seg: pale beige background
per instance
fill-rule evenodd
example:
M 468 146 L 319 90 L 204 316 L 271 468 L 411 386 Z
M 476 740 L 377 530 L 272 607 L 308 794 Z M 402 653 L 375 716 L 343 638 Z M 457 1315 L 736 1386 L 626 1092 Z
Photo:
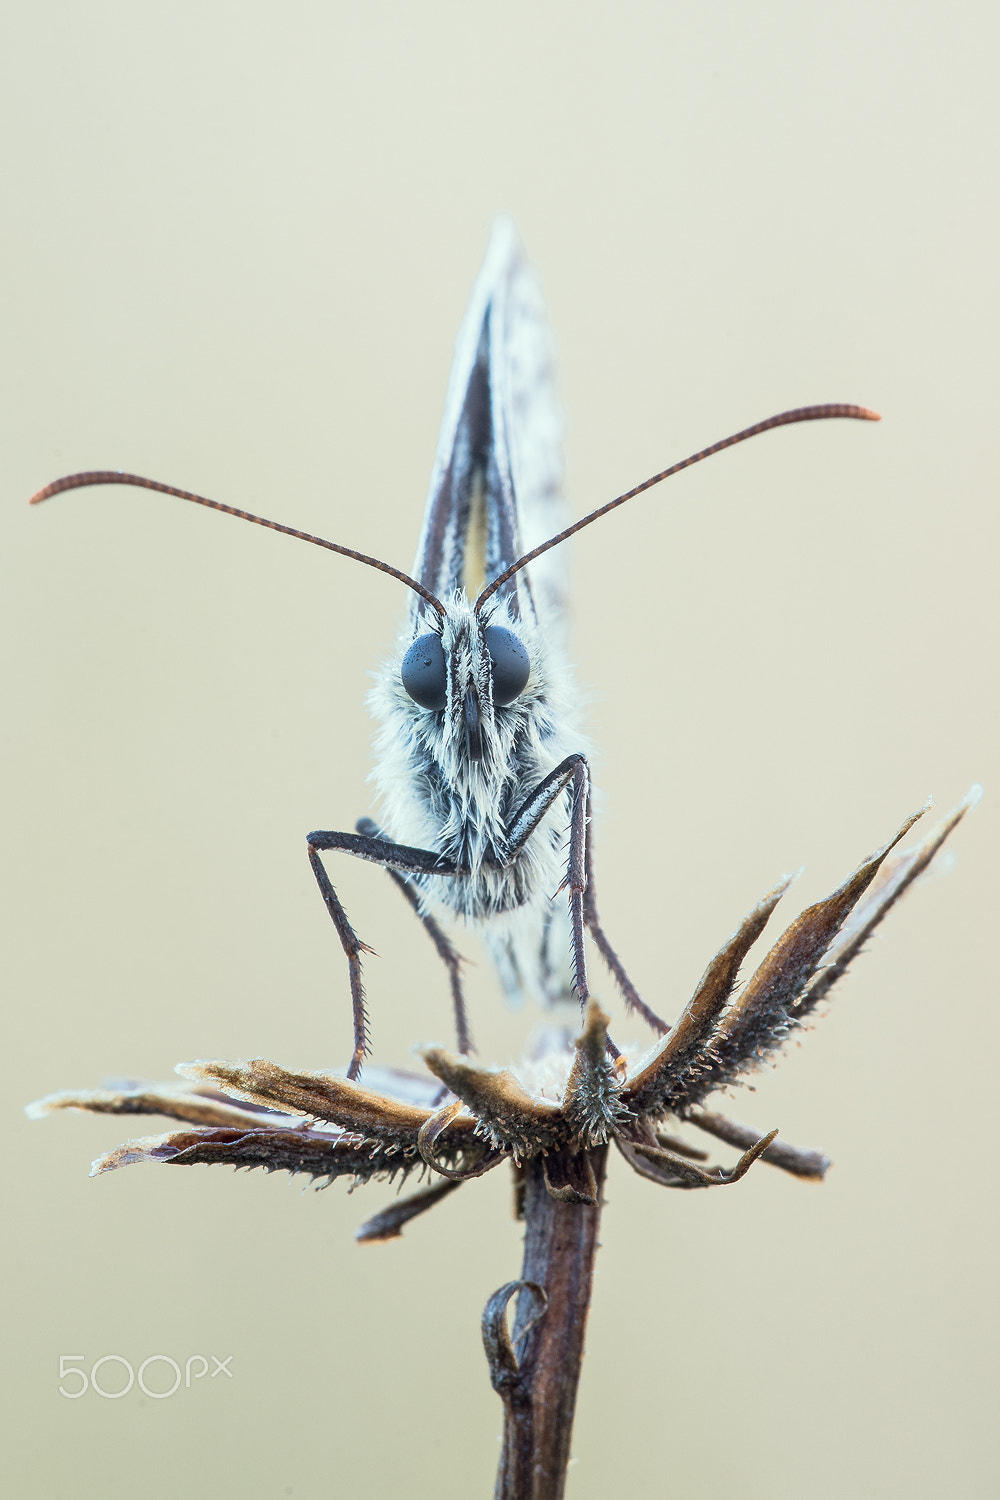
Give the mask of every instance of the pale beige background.
M 307 1067 L 342 1065 L 349 1045 L 343 966 L 304 859 L 307 829 L 347 827 L 368 808 L 366 684 L 405 603 L 397 586 L 343 561 L 158 497 L 111 490 L 68 496 L 29 514 L 26 496 L 54 475 L 89 466 L 128 467 L 320 531 L 409 568 L 456 328 L 496 210 L 511 212 L 541 273 L 561 352 L 572 504 L 577 515 L 702 443 L 787 405 L 834 398 L 878 405 L 881 428 L 830 425 L 771 436 L 649 495 L 576 543 L 574 641 L 600 755 L 599 873 L 607 927 L 652 1001 L 674 1014 L 717 945 L 782 869 L 808 864 L 784 916 L 825 892 L 931 791 L 947 806 L 980 778 L 988 799 L 956 837 L 957 871 L 917 893 L 883 930 L 814 1033 L 733 1107 L 750 1121 L 830 1151 L 837 1166 L 820 1189 L 759 1169 L 731 1194 L 669 1195 L 613 1166 L 569 1492 L 761 1499 L 988 1496 L 996 1493 L 996 1051 L 997 568 L 996 9 L 986 4 L 697 5 L 40 4 L 8 14 L 2 60 L 4 653 L 9 755 L 4 778 L 9 984 L 4 1399 L 13 1494 L 45 1497 L 406 1495 L 458 1500 L 490 1494 L 500 1416 L 478 1345 L 481 1303 L 520 1263 L 503 1174 L 472 1185 L 390 1247 L 355 1248 L 351 1230 L 390 1190 L 312 1195 L 279 1178 L 145 1167 L 91 1182 L 87 1163 L 126 1134 L 115 1121 L 73 1115 L 30 1126 L 23 1101 L 118 1072 L 168 1078 L 175 1060 L 260 1054 Z M 378 1059 L 406 1063 L 412 1043 L 447 1038 L 447 996 L 432 954 L 387 879 L 344 861 L 336 876 L 359 930 L 383 955 L 368 966 Z M 59 1397 L 58 1355 L 232 1354 L 233 1376 L 155 1400 Z M 474 977 L 474 1025 L 489 1058 L 510 1056 L 531 1018 L 505 1015 L 483 967 Z

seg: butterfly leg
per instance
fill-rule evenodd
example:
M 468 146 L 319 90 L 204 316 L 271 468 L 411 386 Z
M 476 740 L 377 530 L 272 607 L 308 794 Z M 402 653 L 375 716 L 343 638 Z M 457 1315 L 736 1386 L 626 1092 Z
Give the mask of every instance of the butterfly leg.
M 420 895 L 410 880 L 390 867 L 388 873 L 418 917 L 448 971 L 455 1019 L 458 1051 L 463 1055 L 470 1055 L 475 1051 L 468 1022 L 461 976 L 461 966 L 464 961 L 434 917 L 420 912 Z M 357 833 L 380 838 L 378 826 L 371 818 L 361 818 L 356 825 Z
M 545 815 L 564 791 L 572 788 L 572 806 L 568 871 L 561 888 L 569 887 L 573 950 L 574 985 L 584 1010 L 589 996 L 584 937 L 585 930 L 589 930 L 610 971 L 621 989 L 627 1007 L 641 1015 L 660 1035 L 670 1029 L 640 998 L 601 927 L 593 887 L 593 862 L 590 829 L 591 794 L 589 768 L 586 757 L 580 754 L 567 758 L 539 784 L 512 821 L 510 832 L 510 851 L 512 857 L 519 852 Z
M 586 845 L 585 862 L 586 884 L 583 900 L 583 918 L 609 970 L 619 987 L 628 1010 L 638 1014 L 659 1034 L 665 1034 L 670 1028 L 640 997 L 616 953 L 610 944 L 601 925 L 597 907 L 593 868 L 593 838 L 590 831 L 591 821 L 591 804 L 590 791 L 588 786 L 586 814 Z
M 546 814 L 567 789 L 572 788 L 573 807 L 571 825 L 569 867 L 560 890 L 569 887 L 573 961 L 573 983 L 583 1011 L 590 997 L 584 940 L 583 897 L 586 885 L 585 822 L 589 791 L 589 773 L 586 758 L 580 754 L 568 757 L 547 776 L 529 796 L 512 820 L 508 833 L 508 853 L 511 861 L 519 854 Z
M 347 1074 L 349 1080 L 357 1079 L 369 1044 L 360 954 L 374 951 L 357 937 L 320 858 L 320 851 L 342 851 L 377 864 L 393 873 L 407 874 L 430 873 L 445 875 L 456 873 L 455 864 L 431 852 L 395 844 L 387 840 L 362 834 L 316 831 L 307 836 L 308 857 L 323 898 L 348 962 L 353 1014 L 354 1048 Z

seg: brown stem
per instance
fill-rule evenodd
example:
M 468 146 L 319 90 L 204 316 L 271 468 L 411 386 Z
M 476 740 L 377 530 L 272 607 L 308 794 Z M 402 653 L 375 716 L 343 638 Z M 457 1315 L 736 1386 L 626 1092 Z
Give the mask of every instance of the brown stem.
M 484 1314 L 483 1329 L 493 1384 L 503 1400 L 505 1413 L 502 1451 L 494 1500 L 562 1500 L 592 1284 L 607 1147 L 603 1146 L 586 1153 L 596 1190 L 594 1203 L 559 1200 L 546 1188 L 544 1158 L 531 1159 L 524 1167 L 525 1238 L 521 1281 L 501 1289 L 490 1301 Z M 504 1320 L 506 1303 L 520 1290 L 512 1338 L 508 1338 Z M 556 1177 L 549 1162 L 550 1183 Z

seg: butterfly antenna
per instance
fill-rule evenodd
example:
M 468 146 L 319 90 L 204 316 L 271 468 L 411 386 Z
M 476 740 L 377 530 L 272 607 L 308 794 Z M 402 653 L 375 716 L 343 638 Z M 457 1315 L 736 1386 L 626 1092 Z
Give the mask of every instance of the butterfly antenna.
M 420 583 L 405 573 L 378 559 L 342 545 L 229 505 L 157 481 L 116 470 L 112 471 L 90 471 L 73 474 L 53 481 L 31 497 L 30 504 L 37 504 L 65 491 L 105 484 L 129 485 L 158 492 L 189 501 L 338 553 L 392 576 L 407 586 L 433 607 L 443 619 L 446 613 L 444 605 Z
M 865 407 L 847 404 L 827 404 L 796 408 L 777 414 L 740 431 L 699 451 L 649 478 L 637 486 L 598 508 L 567 528 L 520 557 L 495 579 L 478 597 L 474 610 L 478 616 L 485 602 L 515 574 L 536 558 L 562 542 L 614 509 L 666 479 L 717 453 L 774 428 L 810 421 L 840 418 L 874 421 L 882 420 L 879 414 Z

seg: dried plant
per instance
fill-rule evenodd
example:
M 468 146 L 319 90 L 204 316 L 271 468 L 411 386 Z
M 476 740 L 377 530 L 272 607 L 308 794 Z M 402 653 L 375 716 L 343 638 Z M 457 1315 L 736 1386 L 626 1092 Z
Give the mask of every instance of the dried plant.
M 532 1054 L 513 1069 L 491 1070 L 435 1046 L 421 1053 L 429 1076 L 369 1068 L 368 1087 L 331 1072 L 294 1072 L 260 1059 L 243 1062 L 200 1061 L 177 1066 L 187 1087 L 133 1085 L 49 1096 L 28 1108 L 36 1116 L 67 1108 L 114 1114 L 161 1115 L 183 1122 L 184 1129 L 128 1141 L 94 1163 L 95 1174 L 144 1160 L 179 1165 L 219 1163 L 305 1174 L 322 1185 L 346 1176 L 353 1184 L 429 1176 L 431 1185 L 379 1212 L 356 1231 L 360 1241 L 386 1240 L 464 1183 L 509 1160 L 514 1170 L 519 1214 L 526 1223 L 522 1275 L 489 1298 L 482 1320 L 491 1381 L 505 1405 L 505 1431 L 496 1495 L 507 1500 L 554 1500 L 563 1495 L 609 1142 L 639 1175 L 665 1187 L 691 1189 L 733 1184 L 758 1160 L 800 1177 L 822 1178 L 829 1160 L 703 1107 L 707 1097 L 737 1084 L 767 1060 L 812 1016 L 894 903 L 928 867 L 945 840 L 981 793 L 977 787 L 921 843 L 901 853 L 892 852 L 927 807 L 913 815 L 830 896 L 800 913 L 742 988 L 737 985 L 740 967 L 791 881 L 786 877 L 764 896 L 714 958 L 676 1023 L 643 1055 L 630 1060 L 608 1046 L 608 1016 L 591 1000 L 579 1037 L 549 1027 Z M 686 1124 L 743 1151 L 733 1168 L 704 1165 L 708 1154 L 673 1133 Z M 507 1326 L 508 1304 L 519 1297 L 512 1331 Z

